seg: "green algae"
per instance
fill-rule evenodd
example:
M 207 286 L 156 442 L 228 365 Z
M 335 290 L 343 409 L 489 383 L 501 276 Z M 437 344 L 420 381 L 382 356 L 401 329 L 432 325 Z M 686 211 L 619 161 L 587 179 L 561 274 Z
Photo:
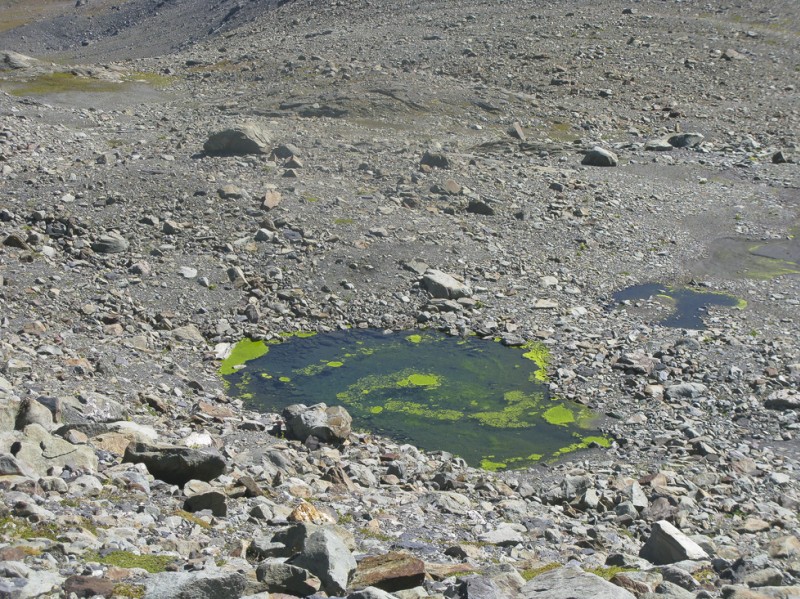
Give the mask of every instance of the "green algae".
M 420 387 L 435 388 L 441 385 L 440 377 L 434 374 L 428 374 L 414 373 L 396 383 L 401 387 L 411 387 L 409 386 Z
M 229 375 L 244 366 L 246 362 L 256 359 L 268 353 L 269 348 L 264 341 L 247 339 L 243 339 L 233 347 L 230 353 L 222 362 L 219 368 L 220 375 Z
M 548 381 L 547 370 L 549 366 L 550 356 L 549 350 L 544 344 L 537 342 L 530 342 L 522 347 L 527 351 L 522 355 L 527 359 L 532 361 L 536 364 L 538 368 L 533 374 L 535 380 L 542 382 Z
M 324 403 L 345 405 L 357 428 L 391 436 L 400 442 L 410 442 L 426 450 L 444 449 L 461 456 L 469 463 L 495 469 L 520 468 L 582 449 L 604 439 L 591 430 L 595 417 L 586 407 L 563 398 L 553 401 L 543 380 L 551 355 L 544 345 L 534 342 L 515 348 L 473 337 L 458 338 L 436 333 L 387 335 L 373 330 L 354 330 L 304 337 L 293 334 L 269 347 L 269 353 L 249 364 L 246 371 L 235 369 L 225 377 L 237 394 L 255 395 L 250 405 L 274 412 L 294 403 Z
M 486 458 L 481 460 L 480 465 L 484 470 L 491 471 L 495 471 L 504 470 L 507 468 L 508 464 L 504 462 L 496 462 Z
M 545 411 L 542 416 L 547 422 L 554 425 L 563 426 L 575 422 L 575 415 L 573 411 L 562 405 L 557 405 Z

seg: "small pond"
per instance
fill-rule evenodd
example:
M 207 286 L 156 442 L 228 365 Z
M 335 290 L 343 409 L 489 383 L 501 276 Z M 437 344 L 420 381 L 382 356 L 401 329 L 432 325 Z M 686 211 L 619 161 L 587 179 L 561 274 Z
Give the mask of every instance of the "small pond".
M 550 396 L 546 382 L 547 348 L 535 342 L 515 349 L 494 341 L 470 337 L 464 339 L 427 331 L 384 334 L 374 330 L 352 330 L 320 334 L 296 334 L 274 343 L 245 340 L 236 345 L 219 370 L 233 392 L 263 411 L 279 411 L 293 403 L 343 405 L 353 417 L 354 428 L 379 433 L 427 450 L 447 450 L 465 459 L 471 465 L 492 469 L 523 467 L 590 446 L 608 446 L 609 441 L 593 429 L 595 418 L 585 406 Z
M 687 288 L 679 288 L 652 283 L 629 287 L 614 294 L 614 301 L 618 304 L 623 302 L 653 299 L 659 301 L 671 309 L 669 315 L 656 322 L 664 327 L 683 328 L 701 330 L 706 329 L 702 317 L 707 311 L 708 306 L 725 306 L 743 309 L 746 305 L 745 301 L 728 294 Z

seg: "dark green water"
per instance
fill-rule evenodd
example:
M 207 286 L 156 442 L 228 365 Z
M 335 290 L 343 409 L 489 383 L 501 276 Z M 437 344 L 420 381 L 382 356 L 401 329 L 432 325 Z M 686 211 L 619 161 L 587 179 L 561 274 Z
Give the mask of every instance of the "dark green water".
M 618 303 L 628 300 L 644 300 L 650 298 L 663 297 L 673 308 L 671 314 L 657 323 L 663 326 L 677 328 L 684 328 L 700 330 L 706 329 L 702 317 L 707 311 L 708 306 L 725 306 L 743 308 L 746 302 L 728 294 L 713 292 L 705 292 L 687 288 L 675 288 L 652 283 L 629 287 L 614 294 L 613 299 Z
M 608 446 L 608 441 L 591 429 L 593 417 L 584 406 L 549 397 L 544 368 L 548 355 L 545 347 L 534 343 L 523 348 L 508 348 L 496 342 L 474 338 L 463 339 L 432 332 L 411 332 L 387 334 L 372 330 L 354 330 L 308 336 L 294 336 L 266 347 L 268 353 L 244 363 L 244 368 L 225 375 L 232 391 L 265 411 L 278 411 L 293 403 L 343 405 L 354 418 L 354 428 L 379 433 L 428 450 L 446 450 L 464 458 L 469 464 L 488 468 L 521 467 L 595 444 Z

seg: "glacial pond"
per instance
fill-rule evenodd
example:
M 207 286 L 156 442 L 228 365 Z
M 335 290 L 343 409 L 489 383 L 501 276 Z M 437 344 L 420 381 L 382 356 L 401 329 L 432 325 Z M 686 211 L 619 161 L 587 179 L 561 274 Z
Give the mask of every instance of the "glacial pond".
M 428 331 L 410 331 L 389 334 L 369 329 L 316 334 L 298 333 L 273 342 L 242 340 L 219 368 L 232 393 L 247 400 L 256 409 L 278 412 L 294 403 L 343 405 L 353 417 L 354 429 L 377 433 L 429 450 L 445 450 L 463 458 L 471 465 L 489 469 L 520 468 L 590 446 L 609 446 L 609 441 L 594 429 L 596 419 L 587 407 L 549 395 L 546 370 L 549 353 L 545 346 L 534 342 L 514 349 L 495 341 L 469 337 L 464 339 Z
M 651 283 L 629 287 L 614 294 L 614 301 L 619 304 L 625 302 L 635 302 L 641 300 L 656 300 L 669 308 L 669 315 L 656 321 L 660 325 L 668 327 L 702 330 L 706 327 L 701 317 L 707 312 L 708 306 L 724 306 L 742 309 L 746 306 L 746 302 L 728 294 L 689 288 L 680 288 Z

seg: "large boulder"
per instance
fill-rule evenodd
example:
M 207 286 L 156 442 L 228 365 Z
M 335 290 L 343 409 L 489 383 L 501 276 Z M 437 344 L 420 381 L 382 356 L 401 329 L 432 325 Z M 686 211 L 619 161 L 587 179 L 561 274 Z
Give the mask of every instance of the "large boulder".
M 390 592 L 411 588 L 422 585 L 425 579 L 425 565 L 423 561 L 407 553 L 394 551 L 383 555 L 366 557 L 358 563 L 357 569 L 351 584 L 352 588 L 359 588 L 371 586 Z
M 237 599 L 243 596 L 248 581 L 245 576 L 238 572 L 219 569 L 208 569 L 194 572 L 168 572 L 151 575 L 146 581 L 146 590 L 143 599 Z
M 271 593 L 286 593 L 304 597 L 315 593 L 320 589 L 321 581 L 307 570 L 297 566 L 281 562 L 265 562 L 260 563 L 256 570 L 257 580 L 265 585 L 265 590 Z
M 184 447 L 168 446 L 155 446 L 143 443 L 131 443 L 126 450 L 122 462 L 137 463 L 144 463 L 150 473 L 156 478 L 168 483 L 182 486 L 190 480 L 195 479 L 208 482 L 224 473 L 226 468 L 226 462 L 220 453 L 214 449 L 193 449 Z
M 571 599 L 580 598 L 603 599 L 635 599 L 635 595 L 628 591 L 611 583 L 596 575 L 585 572 L 577 567 L 562 567 L 536 576 L 522 587 L 520 596 L 526 599 Z
M 27 425 L 22 432 L 4 436 L 0 452 L 13 453 L 17 461 L 25 465 L 40 476 L 47 476 L 50 470 L 60 472 L 65 466 L 75 471 L 92 472 L 97 471 L 98 459 L 91 447 L 84 445 L 75 445 L 59 437 L 54 436 L 38 423 Z
M 290 559 L 288 563 L 306 569 L 319 578 L 322 583 L 323 590 L 330 595 L 339 595 L 344 593 L 357 566 L 354 558 L 342 538 L 328 528 L 320 528 L 312 532 L 306 539 L 301 552 Z
M 586 153 L 581 163 L 582 165 L 604 167 L 615 167 L 618 163 L 618 158 L 616 154 L 600 147 L 595 147 Z
M 266 131 L 258 125 L 253 123 L 248 123 L 243 125 L 227 129 L 210 135 L 203 147 L 206 154 L 228 156 L 255 154 L 268 154 L 270 150 L 270 139 Z
M 302 404 L 294 404 L 284 409 L 282 415 L 286 425 L 286 433 L 288 438 L 303 441 L 312 435 L 324 443 L 340 443 L 346 440 L 351 432 L 352 419 L 348 412 L 341 406 L 333 406 L 329 407 L 323 403 L 308 407 Z
M 674 563 L 685 560 L 704 560 L 709 559 L 708 554 L 696 543 L 674 526 L 664 519 L 653 524 L 651 534 L 640 551 L 639 556 L 657 565 L 662 565 Z
M 472 292 L 469 287 L 452 276 L 439 270 L 429 268 L 423 277 L 422 284 L 425 289 L 435 298 L 454 299 L 471 296 Z

